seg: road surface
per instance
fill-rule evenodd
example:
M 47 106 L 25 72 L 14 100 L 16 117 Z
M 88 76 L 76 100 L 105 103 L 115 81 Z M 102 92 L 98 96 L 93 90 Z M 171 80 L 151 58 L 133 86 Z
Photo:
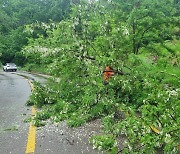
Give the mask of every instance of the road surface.
M 30 108 L 28 108 L 25 104 L 31 92 L 31 89 L 26 79 L 22 77 L 8 72 L 4 72 L 0 71 L 0 154 L 24 154 L 25 152 L 26 147 L 27 133 L 29 128 L 29 124 L 28 123 L 24 123 L 24 119 L 31 115 L 30 114 Z
M 24 72 L 6 72 L 0 71 L 0 154 L 25 154 L 26 152 L 27 141 L 29 134 L 29 123 L 25 123 L 24 120 L 32 116 L 32 107 L 27 107 L 25 104 L 29 97 L 31 93 L 31 89 L 29 83 L 27 79 L 39 81 L 43 84 L 47 81 L 45 78 L 38 75 L 28 73 Z M 100 121 L 97 120 L 78 128 L 68 128 L 65 122 L 54 124 L 53 125 L 51 120 L 45 127 L 39 128 L 36 129 L 36 137 L 35 150 L 34 154 L 79 154 L 83 153 L 88 154 L 93 154 L 104 153 L 93 149 L 91 145 L 89 144 L 88 139 L 92 134 L 100 133 Z

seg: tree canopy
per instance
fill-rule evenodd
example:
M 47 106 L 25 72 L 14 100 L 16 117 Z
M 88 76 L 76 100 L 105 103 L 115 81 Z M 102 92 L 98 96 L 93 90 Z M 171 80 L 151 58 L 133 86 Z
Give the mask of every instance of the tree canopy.
M 23 28 L 25 25 L 35 23 L 36 21 L 43 22 L 47 23 L 52 21 L 57 22 L 68 17 L 71 9 L 70 6 L 70 0 L 38 0 L 2 0 L 0 3 L 0 35 L 0 40 L 1 44 L 0 47 L 0 51 L 2 55 L 0 58 L 3 63 L 11 61 L 18 61 L 16 55 L 15 57 L 16 52 L 20 52 L 21 48 L 26 45 L 27 45 L 27 39 L 26 34 L 22 34 L 24 33 L 24 28 Z M 19 43 L 19 47 L 11 42 L 11 40 L 14 40 L 14 37 L 20 38 L 20 40 L 15 40 Z M 12 34 L 13 33 L 17 36 L 13 36 Z M 21 31 L 17 29 L 20 29 L 21 26 Z M 19 55 L 19 53 L 16 54 Z M 11 48 L 8 47 L 10 46 Z
M 86 122 L 94 119 L 101 118 L 103 125 L 103 136 L 94 136 L 89 140 L 96 148 L 105 150 L 115 153 L 156 153 L 164 151 L 166 153 L 176 153 L 179 149 L 179 80 L 180 52 L 179 40 L 180 30 L 179 1 L 175 0 L 57 0 L 5 0 L 1 2 L 0 20 L 3 21 L 0 26 L 0 59 L 2 63 L 11 61 L 15 61 L 29 71 L 36 71 L 48 73 L 53 76 L 45 87 L 35 82 L 35 89 L 30 98 L 29 103 L 44 108 L 34 119 L 39 126 L 40 124 L 39 120 L 44 120 L 50 118 L 57 122 L 58 121 L 67 120 L 68 126 L 79 126 Z M 117 144 L 117 139 L 123 135 L 127 136 L 123 149 L 118 149 Z M 105 76 L 107 72 L 107 67 L 112 74 L 107 79 Z

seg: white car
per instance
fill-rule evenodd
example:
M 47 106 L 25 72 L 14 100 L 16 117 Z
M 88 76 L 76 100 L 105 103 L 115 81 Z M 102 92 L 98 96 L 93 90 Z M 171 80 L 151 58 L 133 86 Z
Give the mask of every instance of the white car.
M 16 64 L 12 63 L 5 63 L 7 64 L 3 66 L 3 70 L 6 71 L 15 71 L 16 72 L 17 71 L 17 67 Z

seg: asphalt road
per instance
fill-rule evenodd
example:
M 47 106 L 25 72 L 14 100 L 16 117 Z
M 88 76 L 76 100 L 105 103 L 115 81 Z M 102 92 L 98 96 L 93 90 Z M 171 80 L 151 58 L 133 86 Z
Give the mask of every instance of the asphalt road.
M 26 106 L 25 105 L 26 102 L 31 92 L 31 89 L 26 79 L 22 77 L 15 74 L 13 74 L 9 72 L 4 72 L 0 71 L 0 154 L 24 154 L 25 152 L 29 125 L 28 123 L 24 123 L 24 119 L 26 119 L 29 115 L 30 117 L 31 109 Z
M 29 127 L 29 123 L 25 123 L 24 120 L 32 116 L 31 113 L 32 108 L 25 105 L 28 98 L 31 93 L 31 89 L 28 81 L 24 77 L 41 82 L 43 85 L 46 81 L 45 77 L 25 72 L 19 72 L 19 71 L 15 73 L 11 72 L 6 72 L 0 71 L 0 154 L 25 154 L 28 135 Z M 97 120 L 78 128 L 69 128 L 65 122 L 54 124 L 50 121 L 45 127 L 37 128 L 36 137 L 35 154 L 79 154 L 83 153 L 88 154 L 93 154 L 104 153 L 93 149 L 93 148 L 89 143 L 88 138 L 92 135 L 101 133 L 100 130 L 101 124 L 100 120 Z

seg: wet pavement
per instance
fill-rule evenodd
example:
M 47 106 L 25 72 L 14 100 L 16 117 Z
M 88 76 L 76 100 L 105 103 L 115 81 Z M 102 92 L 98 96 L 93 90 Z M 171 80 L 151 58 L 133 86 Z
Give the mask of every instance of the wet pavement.
M 100 130 L 101 123 L 99 119 L 95 121 L 91 122 L 77 128 L 69 128 L 66 124 L 66 122 L 57 123 L 55 124 L 51 124 L 50 122 L 45 126 L 37 129 L 37 136 L 36 153 L 41 154 L 101 154 L 106 153 L 93 149 L 88 140 L 90 136 L 101 133 Z
M 45 84 L 47 77 L 41 76 L 43 75 L 32 74 L 25 72 L 4 72 L 0 71 L 0 154 L 24 154 L 26 150 L 27 136 L 28 138 L 29 123 L 24 122 L 25 119 L 31 116 L 31 107 L 24 106 L 31 92 L 31 89 L 28 82 L 26 78 L 31 80 L 35 80 Z M 52 124 L 51 121 L 45 126 L 37 129 L 36 143 L 35 154 L 79 154 L 83 153 L 88 154 L 100 154 L 106 152 L 100 152 L 95 149 L 90 145 L 88 140 L 90 136 L 96 134 L 100 134 L 101 123 L 100 120 L 96 120 L 77 128 L 69 128 L 65 122 Z
M 41 74 L 26 72 L 27 71 L 19 71 L 17 72 L 12 72 L 12 74 L 16 74 L 26 78 L 32 81 L 37 81 L 41 83 L 41 84 L 45 84 L 47 80 L 47 78 L 51 77 L 50 76 Z
M 24 124 L 24 119 L 29 116 L 30 116 L 30 111 L 31 109 L 26 106 L 25 105 L 26 102 L 31 92 L 31 90 L 27 81 L 27 80 L 22 77 L 8 72 L 4 72 L 0 71 L 0 153 L 3 154 L 10 154 L 8 153 L 17 154 L 21 154 L 25 153 L 26 144 L 28 128 L 29 128 L 29 124 L 25 123 Z

